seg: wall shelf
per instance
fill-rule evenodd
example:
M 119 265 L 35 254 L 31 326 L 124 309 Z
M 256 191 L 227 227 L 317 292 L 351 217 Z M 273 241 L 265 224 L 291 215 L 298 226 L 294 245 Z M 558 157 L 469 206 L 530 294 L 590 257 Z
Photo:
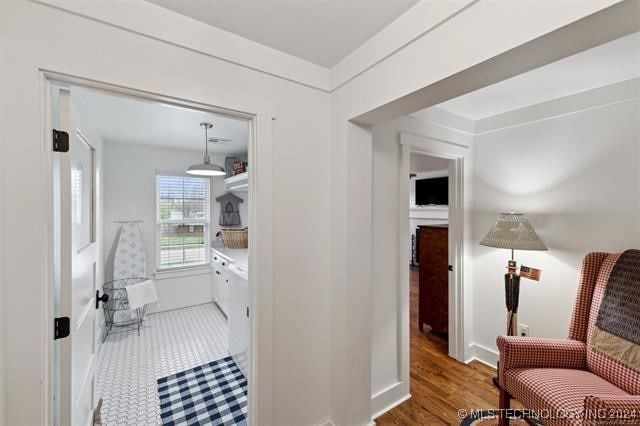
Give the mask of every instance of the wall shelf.
M 248 191 L 248 171 L 225 179 L 224 180 L 227 191 Z

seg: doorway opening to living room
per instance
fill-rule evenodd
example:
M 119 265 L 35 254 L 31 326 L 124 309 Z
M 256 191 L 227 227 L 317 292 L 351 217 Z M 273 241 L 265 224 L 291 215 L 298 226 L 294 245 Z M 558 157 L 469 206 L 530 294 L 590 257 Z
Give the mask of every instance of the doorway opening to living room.
M 448 355 L 449 298 L 449 278 L 450 272 L 448 231 L 449 223 L 449 172 L 450 160 L 414 151 L 410 153 L 409 196 L 409 230 L 411 246 L 411 255 L 409 261 L 410 289 L 409 293 L 410 309 L 410 344 L 421 346 L 425 353 L 434 352 Z

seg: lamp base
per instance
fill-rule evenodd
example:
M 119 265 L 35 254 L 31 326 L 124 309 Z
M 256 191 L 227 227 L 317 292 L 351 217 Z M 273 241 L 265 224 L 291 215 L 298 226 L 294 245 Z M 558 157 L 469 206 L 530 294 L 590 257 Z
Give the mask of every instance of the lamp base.
M 505 294 L 507 310 L 507 336 L 517 336 L 517 311 L 519 300 L 519 296 L 520 276 L 514 274 L 512 268 L 515 268 L 515 261 L 511 260 L 508 265 L 510 272 L 505 274 Z M 492 380 L 494 384 L 497 388 L 500 388 L 499 381 L 499 360 L 497 366 L 497 375 Z
M 510 272 L 504 275 L 505 285 L 505 300 L 508 313 L 507 316 L 507 335 L 512 336 L 517 335 L 517 313 L 519 301 L 520 276 L 515 274 L 510 269 Z M 511 268 L 515 265 L 515 261 L 509 261 L 509 267 Z

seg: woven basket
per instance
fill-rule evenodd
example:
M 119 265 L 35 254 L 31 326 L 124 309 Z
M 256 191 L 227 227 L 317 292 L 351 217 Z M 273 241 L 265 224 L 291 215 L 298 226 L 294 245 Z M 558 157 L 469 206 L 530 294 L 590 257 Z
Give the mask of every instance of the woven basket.
M 246 228 L 244 229 L 223 229 L 221 230 L 224 243 L 225 247 L 230 248 L 248 248 L 248 229 Z

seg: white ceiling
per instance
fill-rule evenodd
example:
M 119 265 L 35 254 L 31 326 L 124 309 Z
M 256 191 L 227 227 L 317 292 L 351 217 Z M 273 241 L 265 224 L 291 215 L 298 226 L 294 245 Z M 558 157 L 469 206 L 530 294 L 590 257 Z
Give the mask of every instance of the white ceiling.
M 178 13 L 192 18 L 325 67 L 331 67 L 419 1 L 417 0 L 147 0 Z
M 477 120 L 551 100 L 597 88 L 638 77 L 640 77 L 640 33 L 635 33 L 509 79 L 437 105 L 437 107 L 473 120 Z
M 246 153 L 248 144 L 248 125 L 246 121 L 200 111 L 160 103 L 114 95 L 82 88 L 73 88 L 72 95 L 79 103 L 83 117 L 92 125 L 105 142 L 130 143 L 191 150 L 204 151 L 204 130 L 199 125 L 200 121 L 213 123 L 213 128 L 209 130 L 209 137 L 216 137 L 230 140 L 221 144 L 209 143 L 209 150 L 215 153 Z
M 449 160 L 445 159 L 422 154 L 412 152 L 410 155 L 410 173 L 419 173 L 439 171 L 448 170 L 449 164 Z

